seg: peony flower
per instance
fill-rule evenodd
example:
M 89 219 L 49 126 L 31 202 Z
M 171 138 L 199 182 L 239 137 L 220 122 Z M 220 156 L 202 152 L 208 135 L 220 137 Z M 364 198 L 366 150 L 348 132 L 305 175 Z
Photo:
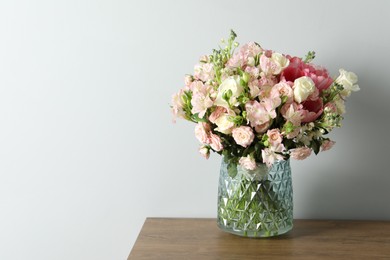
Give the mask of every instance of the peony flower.
M 321 151 L 325 151 L 329 150 L 334 146 L 335 142 L 331 140 L 326 140 L 322 143 L 321 147 Z
M 283 140 L 282 134 L 281 134 L 279 129 L 275 128 L 267 131 L 268 140 L 271 146 L 271 147 L 275 147 L 282 143 L 282 138 Z
M 253 157 L 249 156 L 245 157 L 241 157 L 239 160 L 239 162 L 240 166 L 247 170 L 254 170 L 258 167 L 257 166 L 256 162 Z
M 224 107 L 228 109 L 231 107 L 229 105 L 223 97 L 228 91 L 231 91 L 231 95 L 229 101 L 230 105 L 234 106 L 238 105 L 237 101 L 237 97 L 243 92 L 244 88 L 240 84 L 240 77 L 238 76 L 231 76 L 224 80 L 218 88 L 217 96 L 214 102 L 214 105 Z
M 307 147 L 300 147 L 298 148 L 292 149 L 290 153 L 291 158 L 298 160 L 302 160 L 305 159 L 311 155 L 312 149 L 311 149 Z
M 296 57 L 290 57 L 288 56 L 290 62 L 288 67 L 283 70 L 281 74 L 282 79 L 283 79 L 286 81 L 294 82 L 297 79 L 303 76 L 305 76 L 304 67 L 305 69 L 306 65 L 300 58 Z
M 307 99 L 315 90 L 315 86 L 313 80 L 310 78 L 305 76 L 299 78 L 294 81 L 293 89 L 294 95 L 294 99 L 297 103 L 301 103 Z
M 316 99 L 318 100 L 307 100 L 302 103 L 303 108 L 302 111 L 303 118 L 302 121 L 304 123 L 312 122 L 316 120 L 323 112 L 323 102 L 321 98 Z
M 333 79 L 329 76 L 328 71 L 324 68 L 319 67 L 311 64 L 307 64 L 305 69 L 304 71 L 305 75 L 311 78 L 315 84 L 316 88 L 321 91 L 329 88 L 329 86 L 333 83 Z
M 202 145 L 204 146 L 202 146 L 199 148 L 199 152 L 204 158 L 209 159 L 210 155 L 210 149 L 206 146 Z
M 244 147 L 247 147 L 253 142 L 254 138 L 254 134 L 251 127 L 247 126 L 241 126 L 236 128 L 235 127 L 232 131 L 232 134 L 234 139 L 236 143 Z

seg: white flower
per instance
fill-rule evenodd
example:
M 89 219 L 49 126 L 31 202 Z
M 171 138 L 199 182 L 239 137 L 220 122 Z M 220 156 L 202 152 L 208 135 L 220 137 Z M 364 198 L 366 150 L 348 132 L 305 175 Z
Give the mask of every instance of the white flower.
M 230 121 L 229 120 L 230 115 L 226 113 L 224 113 L 213 122 L 218 126 L 213 130 L 226 134 L 230 134 L 232 131 L 233 126 L 234 128 L 234 123 Z
M 230 105 L 237 106 L 237 97 L 244 91 L 243 86 L 240 85 L 240 77 L 238 76 L 232 76 L 227 78 L 221 83 L 221 84 L 218 89 L 217 97 L 216 98 L 214 102 L 214 105 L 219 106 L 221 106 L 229 109 L 229 105 L 223 97 L 223 95 L 229 91 L 230 89 L 231 93 L 231 96 L 229 100 Z
M 283 55 L 279 53 L 272 53 L 271 59 L 276 65 L 275 69 L 273 70 L 273 74 L 276 75 L 280 74 L 282 70 L 288 66 L 290 61 Z
M 315 90 L 315 85 L 312 79 L 308 77 L 304 76 L 295 80 L 294 83 L 293 89 L 294 91 L 294 99 L 297 103 L 301 103 L 306 100 L 308 96 L 312 94 Z
M 355 92 L 360 90 L 359 86 L 356 84 L 358 80 L 358 78 L 356 74 L 352 72 L 349 72 L 343 69 L 341 69 L 339 70 L 340 74 L 339 77 L 334 81 L 344 87 L 344 89 L 341 93 L 342 96 L 346 97 L 350 95 L 352 91 Z

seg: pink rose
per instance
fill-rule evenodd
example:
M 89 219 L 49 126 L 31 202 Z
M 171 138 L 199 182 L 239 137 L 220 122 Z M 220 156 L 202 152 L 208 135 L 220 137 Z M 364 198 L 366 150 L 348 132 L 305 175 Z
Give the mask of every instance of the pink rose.
M 222 145 L 220 137 L 218 135 L 211 133 L 210 132 L 209 138 L 209 142 L 212 149 L 218 152 L 219 150 L 220 152 L 223 148 L 223 145 Z
M 254 134 L 250 126 L 241 126 L 234 129 L 233 128 L 232 134 L 234 139 L 236 143 L 244 147 L 248 147 L 252 142 L 254 139 Z
M 267 131 L 268 140 L 270 144 L 272 147 L 276 147 L 278 145 L 282 143 L 282 135 L 279 130 L 275 128 Z
M 290 154 L 291 158 L 298 160 L 302 160 L 305 159 L 310 156 L 310 155 L 312 151 L 310 148 L 306 147 L 298 147 L 300 148 L 296 148 L 292 150 L 291 150 Z
M 255 158 L 253 158 L 249 156 L 245 157 L 241 157 L 239 161 L 240 166 L 247 170 L 255 170 L 257 167 L 257 165 L 254 159 Z
M 334 141 L 330 140 L 326 140 L 322 143 L 321 150 L 322 151 L 326 151 L 332 148 L 335 143 Z

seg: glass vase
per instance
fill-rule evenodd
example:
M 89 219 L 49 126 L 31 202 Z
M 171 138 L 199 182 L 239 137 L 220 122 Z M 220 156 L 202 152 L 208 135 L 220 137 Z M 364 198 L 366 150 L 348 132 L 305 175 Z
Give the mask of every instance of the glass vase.
M 227 232 L 242 236 L 253 237 L 268 237 L 280 235 L 285 233 L 292 229 L 293 225 L 293 194 L 290 163 L 289 160 L 276 162 L 269 168 L 264 164 L 258 164 L 257 170 L 246 170 L 238 165 L 230 165 L 222 158 L 219 181 L 218 198 L 218 212 L 217 223 L 220 228 Z M 229 171 L 229 167 L 237 167 L 237 171 Z M 235 172 L 233 177 L 232 172 Z

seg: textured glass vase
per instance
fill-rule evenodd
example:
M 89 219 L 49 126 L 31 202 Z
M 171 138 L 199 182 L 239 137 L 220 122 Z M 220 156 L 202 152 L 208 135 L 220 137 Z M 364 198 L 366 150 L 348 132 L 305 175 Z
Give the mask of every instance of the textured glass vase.
M 260 164 L 256 170 L 252 171 L 243 169 L 240 165 L 229 165 L 222 159 L 219 182 L 218 197 L 218 213 L 217 222 L 219 227 L 223 230 L 227 232 L 242 236 L 253 237 L 267 237 L 280 235 L 285 233 L 292 229 L 293 225 L 293 194 L 290 163 L 290 160 L 275 162 L 269 169 L 265 164 Z M 229 176 L 228 167 L 238 167 L 235 176 Z

